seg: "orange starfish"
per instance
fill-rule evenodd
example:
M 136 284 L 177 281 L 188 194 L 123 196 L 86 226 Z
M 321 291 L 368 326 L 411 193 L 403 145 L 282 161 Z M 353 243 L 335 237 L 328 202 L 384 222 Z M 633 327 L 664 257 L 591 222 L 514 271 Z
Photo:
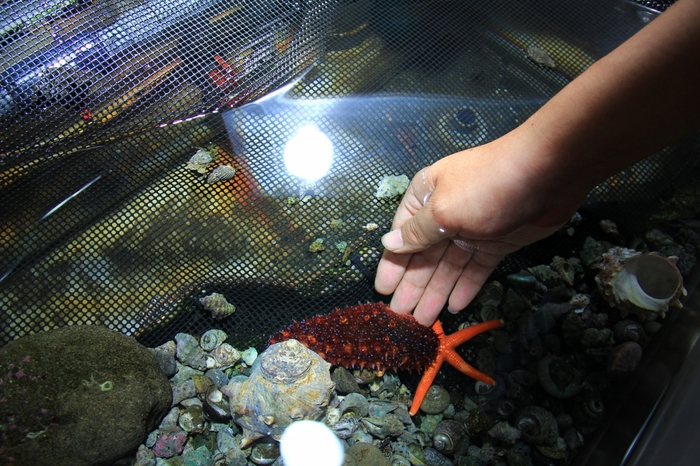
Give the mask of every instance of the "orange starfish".
M 424 373 L 416 389 L 412 405 L 409 412 L 412 416 L 416 414 L 427 392 L 439 371 L 444 361 L 448 363 L 466 375 L 490 385 L 495 385 L 494 379 L 476 369 L 464 361 L 455 350 L 458 346 L 480 334 L 499 327 L 505 323 L 502 319 L 496 319 L 465 328 L 448 336 L 444 332 L 440 321 L 436 320 L 432 327 L 433 331 L 438 335 L 439 341 L 438 353 L 434 361 Z

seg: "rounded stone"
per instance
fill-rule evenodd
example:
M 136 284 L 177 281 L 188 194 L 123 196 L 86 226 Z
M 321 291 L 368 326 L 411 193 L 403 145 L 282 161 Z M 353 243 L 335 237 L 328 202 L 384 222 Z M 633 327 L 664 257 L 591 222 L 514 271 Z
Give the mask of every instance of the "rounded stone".
M 26 336 L 9 343 L 0 349 L 0 400 L 0 419 L 11 420 L 11 428 L 0 452 L 0 463 L 69 465 L 75 466 L 111 463 L 135 451 L 171 408 L 170 384 L 151 353 L 132 338 L 103 327 L 93 326 L 73 326 Z
M 345 463 L 344 461 L 343 466 L 390 466 L 390 462 L 383 454 L 379 448 L 369 443 L 358 442 L 352 445 L 346 452 Z
M 438 414 L 443 412 L 450 404 L 450 396 L 446 389 L 437 385 L 432 385 L 428 390 L 421 404 L 420 409 L 427 414 Z

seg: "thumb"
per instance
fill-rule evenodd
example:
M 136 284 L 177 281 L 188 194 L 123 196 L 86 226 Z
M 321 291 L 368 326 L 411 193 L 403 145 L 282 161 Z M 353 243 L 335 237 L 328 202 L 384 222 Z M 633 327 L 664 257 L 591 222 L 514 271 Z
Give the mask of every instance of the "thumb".
M 412 253 L 422 251 L 446 238 L 453 236 L 453 233 L 442 227 L 435 221 L 432 213 L 431 204 L 427 203 L 413 216 L 403 223 L 400 229 L 393 230 L 382 237 L 382 243 L 385 248 L 396 253 Z

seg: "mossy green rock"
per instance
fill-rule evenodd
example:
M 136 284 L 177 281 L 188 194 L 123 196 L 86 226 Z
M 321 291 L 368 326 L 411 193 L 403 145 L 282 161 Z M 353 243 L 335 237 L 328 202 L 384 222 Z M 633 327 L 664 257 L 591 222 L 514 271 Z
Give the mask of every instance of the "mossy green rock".
M 172 396 L 170 384 L 150 352 L 132 338 L 103 327 L 93 326 L 75 326 L 21 337 L 0 349 L 0 464 L 74 466 L 111 464 L 116 460 L 133 453 L 169 410 Z

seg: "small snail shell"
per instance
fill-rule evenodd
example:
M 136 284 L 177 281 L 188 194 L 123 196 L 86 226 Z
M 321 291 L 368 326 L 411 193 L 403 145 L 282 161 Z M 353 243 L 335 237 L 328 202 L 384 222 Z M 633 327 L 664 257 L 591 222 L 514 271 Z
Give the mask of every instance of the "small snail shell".
M 212 350 L 210 354 L 207 357 L 207 367 L 211 369 L 212 368 L 226 369 L 234 366 L 241 358 L 240 352 L 230 345 L 226 343 L 223 343 Z
M 206 426 L 206 421 L 203 412 L 202 407 L 198 405 L 192 405 L 182 412 L 180 414 L 178 421 L 180 427 L 187 432 L 198 433 L 203 432 Z
M 206 181 L 208 184 L 217 183 L 215 182 L 231 179 L 235 176 L 236 171 L 235 168 L 230 165 L 223 165 L 215 168 L 208 176 Z
M 621 343 L 628 342 L 634 342 L 642 344 L 646 341 L 647 337 L 644 329 L 642 323 L 631 319 L 624 319 L 615 324 L 615 336 L 617 341 Z
M 425 414 L 438 414 L 443 412 L 450 404 L 450 396 L 446 389 L 437 385 L 432 385 L 428 390 L 423 401 L 422 402 L 420 408 Z
M 542 407 L 534 406 L 528 406 L 522 409 L 516 418 L 515 425 L 522 433 L 522 438 L 529 442 L 539 444 L 551 444 L 559 437 L 559 431 L 556 419 L 552 413 Z
M 458 447 L 465 433 L 462 424 L 454 420 L 442 420 L 437 426 L 433 435 L 433 445 L 435 449 L 446 454 L 452 454 Z
M 206 351 L 210 351 L 222 344 L 227 338 L 227 334 L 223 331 L 218 329 L 212 329 L 205 332 L 200 339 L 200 346 Z
M 635 370 L 639 364 L 642 358 L 642 347 L 637 343 L 633 341 L 629 341 L 617 346 L 613 349 L 608 357 L 607 366 L 607 372 L 609 376 L 617 377 L 626 376 Z
M 369 403 L 367 399 L 364 395 L 357 393 L 350 393 L 340 402 L 339 409 L 341 416 L 347 413 L 353 413 L 357 419 L 361 419 L 369 414 Z
M 213 319 L 218 320 L 224 319 L 234 313 L 236 309 L 235 305 L 229 303 L 224 295 L 217 293 L 213 293 L 199 299 L 200 304 L 204 307 L 204 309 L 210 312 Z
M 562 358 L 552 355 L 548 355 L 541 359 L 538 365 L 538 380 L 543 389 L 551 395 L 557 398 L 564 399 L 572 397 L 581 391 L 583 387 L 584 379 L 578 370 L 567 362 Z

